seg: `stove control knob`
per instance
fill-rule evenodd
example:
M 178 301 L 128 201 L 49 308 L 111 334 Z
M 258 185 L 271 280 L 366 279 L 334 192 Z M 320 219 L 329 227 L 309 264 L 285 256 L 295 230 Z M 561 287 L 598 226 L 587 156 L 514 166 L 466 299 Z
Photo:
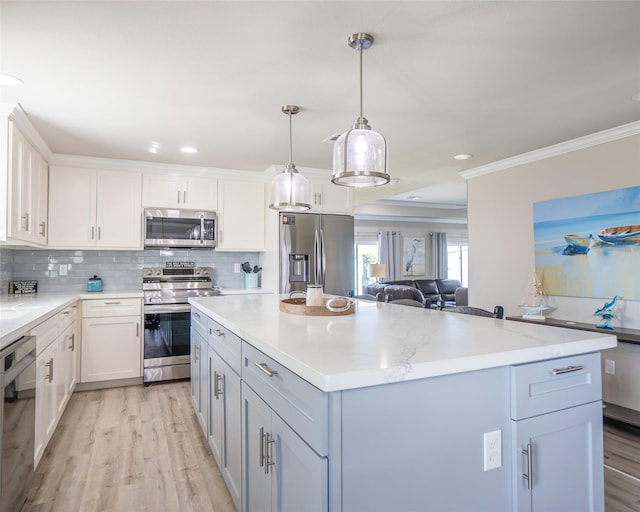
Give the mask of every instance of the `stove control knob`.
M 144 272 L 144 276 L 147 277 L 152 275 L 153 273 L 152 269 L 145 269 Z
M 210 273 L 209 269 L 203 269 L 203 275 L 209 275 Z
M 201 271 L 200 268 L 196 268 L 194 272 L 194 275 L 200 275 Z
M 156 277 L 157 276 L 161 276 L 162 275 L 162 271 L 159 269 L 158 268 L 155 272 Z

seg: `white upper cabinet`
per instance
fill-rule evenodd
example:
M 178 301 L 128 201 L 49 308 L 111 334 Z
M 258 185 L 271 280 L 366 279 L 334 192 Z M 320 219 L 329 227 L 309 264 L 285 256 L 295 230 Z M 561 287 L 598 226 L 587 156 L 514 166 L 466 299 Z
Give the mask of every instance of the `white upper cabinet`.
M 344 214 L 353 215 L 353 189 L 349 187 L 339 186 L 332 183 L 329 176 L 304 172 L 305 177 L 309 180 L 311 187 L 311 212 Z
M 47 197 L 48 165 L 42 156 L 24 136 L 13 122 L 9 121 L 9 149 L 8 162 L 9 172 L 8 179 L 9 183 L 8 196 L 8 237 L 35 245 L 47 245 Z
M 218 205 L 217 198 L 217 192 L 218 184 L 217 179 L 206 177 L 188 177 L 163 174 L 145 173 L 143 180 L 143 207 L 174 208 L 215 211 Z
M 264 251 L 265 243 L 265 183 L 261 180 L 247 181 L 220 179 L 218 189 L 218 239 L 217 250 Z
M 52 166 L 50 170 L 49 195 L 49 215 L 50 221 L 49 246 L 59 248 L 139 249 L 143 248 L 141 227 L 142 215 L 141 194 L 142 174 L 134 171 L 116 171 Z

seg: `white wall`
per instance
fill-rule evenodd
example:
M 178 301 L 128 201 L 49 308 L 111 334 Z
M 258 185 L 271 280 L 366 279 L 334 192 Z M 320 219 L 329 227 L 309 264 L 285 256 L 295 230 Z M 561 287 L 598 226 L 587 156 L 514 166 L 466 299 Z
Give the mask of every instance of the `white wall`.
M 506 315 L 519 315 L 523 312 L 516 306 L 534 270 L 533 216 L 533 202 L 640 185 L 640 135 L 633 135 L 624 138 L 472 178 L 468 179 L 469 273 L 469 304 L 488 309 L 499 303 L 504 306 Z M 640 346 L 624 343 L 603 353 L 603 359 L 613 359 L 616 364 L 616 375 L 603 375 L 603 397 L 605 401 L 640 411 Z M 592 313 L 605 303 L 603 299 L 564 297 L 550 297 L 550 305 L 558 308 L 548 315 L 556 318 L 596 324 L 599 319 Z M 640 301 L 622 300 L 615 309 L 612 325 L 640 329 Z

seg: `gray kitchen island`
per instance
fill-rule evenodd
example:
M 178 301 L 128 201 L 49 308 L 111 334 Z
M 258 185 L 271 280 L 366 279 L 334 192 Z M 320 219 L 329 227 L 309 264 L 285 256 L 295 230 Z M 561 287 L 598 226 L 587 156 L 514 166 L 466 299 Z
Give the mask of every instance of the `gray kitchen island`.
M 383 303 L 357 301 L 355 314 L 340 316 L 307 316 L 282 313 L 278 294 L 192 299 L 192 398 L 200 423 L 238 509 L 245 511 L 453 511 L 603 511 L 602 411 L 599 351 L 616 345 L 615 337 L 605 333 L 590 333 Z

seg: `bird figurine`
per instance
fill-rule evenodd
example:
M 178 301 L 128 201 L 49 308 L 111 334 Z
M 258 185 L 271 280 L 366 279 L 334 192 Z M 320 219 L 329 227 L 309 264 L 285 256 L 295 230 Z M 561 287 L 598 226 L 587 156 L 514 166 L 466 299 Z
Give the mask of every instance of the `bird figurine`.
M 606 303 L 600 308 L 595 311 L 594 316 L 599 316 L 602 318 L 602 322 L 596 326 L 597 328 L 608 329 L 612 329 L 614 328 L 610 325 L 610 321 L 613 317 L 613 310 L 619 296 L 615 296 L 610 302 Z

